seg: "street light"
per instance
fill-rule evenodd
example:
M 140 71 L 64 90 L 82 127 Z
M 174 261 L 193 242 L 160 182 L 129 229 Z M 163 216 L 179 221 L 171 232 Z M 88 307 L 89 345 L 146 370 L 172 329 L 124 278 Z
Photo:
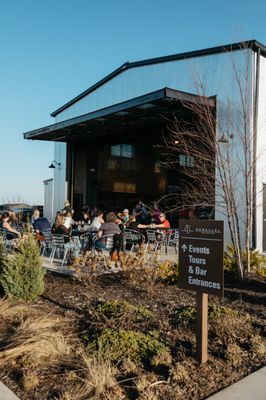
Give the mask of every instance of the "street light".
M 62 164 L 57 162 L 58 161 L 53 160 L 50 166 L 48 167 L 50 168 L 54 168 L 52 169 L 56 168 L 55 164 L 59 166 Z

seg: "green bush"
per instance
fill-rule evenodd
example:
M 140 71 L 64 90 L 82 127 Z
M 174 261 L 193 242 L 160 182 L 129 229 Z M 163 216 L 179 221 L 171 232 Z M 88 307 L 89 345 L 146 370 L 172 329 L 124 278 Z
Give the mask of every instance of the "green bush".
M 228 307 L 216 305 L 209 305 L 208 308 L 208 318 L 211 319 L 217 319 L 225 315 L 237 315 L 238 313 L 232 309 Z M 195 320 L 196 318 L 196 307 L 190 306 L 179 307 L 175 312 L 177 316 L 178 320 L 188 321 Z
M 179 269 L 178 264 L 175 263 L 168 260 L 159 263 L 158 268 L 158 275 L 161 280 L 166 283 L 173 284 L 177 284 L 179 280 Z
M 100 317 L 113 318 L 119 318 L 126 315 L 124 314 L 130 315 L 135 322 L 139 322 L 143 321 L 148 318 L 153 318 L 154 316 L 152 312 L 142 306 L 135 306 L 131 304 L 126 301 L 118 300 L 111 300 L 113 301 L 99 302 L 93 305 L 93 307 Z
M 18 299 L 28 301 L 33 300 L 44 291 L 44 272 L 42 265 L 38 247 L 32 234 L 28 234 L 25 239 L 21 239 L 16 250 L 2 259 L 2 263 L 0 266 L 0 283 L 6 295 Z
M 237 261 L 236 259 L 233 245 L 228 245 L 227 248 L 226 252 L 224 254 L 224 271 L 229 273 L 233 273 L 236 274 L 237 270 Z M 266 267 L 266 257 L 261 255 L 260 255 L 258 250 L 250 250 L 250 269 L 254 271 L 257 271 L 258 269 L 262 269 Z M 246 264 L 247 254 L 246 250 L 244 250 L 241 256 L 243 261 L 244 268 L 246 269 L 247 265 Z
M 127 330 L 104 329 L 100 335 L 87 345 L 88 352 L 96 353 L 100 353 L 111 360 L 116 361 L 121 361 L 123 358 L 138 362 L 151 359 L 153 357 L 162 354 L 165 356 L 166 351 L 170 353 L 169 348 L 158 339 L 158 338 L 151 334 L 145 334 L 137 331 Z
M 224 271 L 228 273 L 235 274 L 237 273 L 237 261 L 235 256 L 234 247 L 231 245 L 227 245 L 227 249 L 224 253 L 224 258 L 223 262 L 224 266 Z

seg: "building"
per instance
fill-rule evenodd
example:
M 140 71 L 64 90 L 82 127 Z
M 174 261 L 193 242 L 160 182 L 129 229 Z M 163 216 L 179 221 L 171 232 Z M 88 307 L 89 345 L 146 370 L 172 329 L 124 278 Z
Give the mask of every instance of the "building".
M 83 204 L 109 205 L 111 207 L 131 206 L 137 198 L 148 202 L 172 191 L 181 190 L 177 173 L 164 169 L 160 163 L 160 150 L 156 145 L 161 143 L 163 134 L 167 131 L 168 120 L 175 115 L 184 119 L 191 119 L 191 114 L 183 102 L 195 104 L 201 100 L 197 88 L 200 81 L 204 83 L 207 106 L 215 109 L 217 120 L 217 139 L 227 132 L 227 104 L 229 98 L 232 105 L 232 117 L 236 122 L 241 114 L 241 105 L 237 94 L 237 80 L 245 71 L 245 100 L 248 111 L 248 130 L 253 142 L 250 158 L 254 161 L 253 175 L 254 193 L 252 200 L 254 204 L 253 221 L 253 246 L 262 251 L 266 251 L 266 222 L 263 218 L 266 201 L 266 158 L 263 154 L 266 146 L 266 89 L 266 47 L 256 40 L 244 42 L 136 62 L 127 62 L 97 83 L 55 111 L 50 115 L 56 119 L 54 124 L 24 133 L 26 139 L 55 141 L 54 160 L 61 165 L 55 164 L 53 182 L 45 182 L 48 189 L 53 195 L 52 207 L 54 211 L 61 209 L 65 199 L 69 198 L 76 209 Z M 180 155 L 179 166 L 190 161 Z M 216 208 L 216 219 L 223 217 Z M 226 241 L 230 237 L 226 232 Z

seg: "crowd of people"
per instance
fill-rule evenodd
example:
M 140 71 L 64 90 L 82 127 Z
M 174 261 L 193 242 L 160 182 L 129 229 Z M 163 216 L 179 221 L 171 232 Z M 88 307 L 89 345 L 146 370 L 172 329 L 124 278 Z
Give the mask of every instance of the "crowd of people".
M 110 212 L 100 210 L 96 207 L 90 208 L 84 205 L 81 211 L 75 212 L 68 200 L 66 200 L 62 209 L 57 212 L 53 223 L 45 217 L 41 216 L 39 210 L 35 209 L 31 217 L 30 225 L 33 232 L 39 245 L 45 240 L 44 232 L 48 232 L 54 235 L 63 235 L 65 247 L 72 250 L 74 256 L 78 256 L 82 250 L 89 250 L 92 246 L 92 237 L 98 250 L 107 249 L 107 239 L 108 235 L 113 235 L 117 244 L 117 250 L 122 249 L 123 233 L 125 229 L 141 232 L 142 235 L 136 237 L 137 244 L 140 244 L 139 237 L 144 238 L 146 229 L 153 228 L 158 232 L 158 238 L 162 234 L 168 235 L 171 231 L 170 223 L 165 213 L 161 211 L 157 203 L 153 203 L 151 208 L 138 200 L 131 212 L 126 208 L 119 212 L 110 211 Z M 22 228 L 19 224 L 18 217 L 14 211 L 4 211 L 0 216 L 0 230 L 5 232 L 6 239 L 15 241 L 21 238 L 22 234 Z M 199 210 L 196 206 L 187 210 L 187 215 L 182 217 L 193 219 L 201 218 Z M 90 239 L 85 248 L 81 242 L 81 238 L 83 234 L 89 234 Z
M 33 213 L 30 222 L 31 228 L 35 235 L 37 241 L 40 243 L 44 240 L 44 231 L 54 234 L 64 236 L 65 246 L 71 248 L 76 256 L 79 254 L 82 246 L 77 231 L 81 233 L 85 233 L 89 232 L 95 236 L 97 248 L 102 249 L 106 249 L 106 237 L 113 234 L 119 242 L 125 229 L 130 229 L 136 231 L 149 228 L 165 229 L 165 234 L 170 226 L 165 214 L 158 208 L 157 204 L 153 204 L 152 208 L 149 208 L 139 201 L 131 211 L 125 208 L 122 212 L 104 212 L 95 207 L 90 210 L 88 206 L 84 206 L 81 211 L 76 213 L 67 199 L 62 210 L 57 212 L 54 223 L 52 223 L 46 218 L 40 215 L 40 211 L 37 208 Z M 5 211 L 0 216 L 0 228 L 5 229 L 7 240 L 19 239 L 22 235 L 16 214 L 12 211 Z

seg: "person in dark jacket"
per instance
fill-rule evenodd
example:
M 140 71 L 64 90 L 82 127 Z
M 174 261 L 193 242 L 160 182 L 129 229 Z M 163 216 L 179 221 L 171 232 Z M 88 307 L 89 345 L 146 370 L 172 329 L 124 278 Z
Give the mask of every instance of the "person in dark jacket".
M 35 232 L 38 233 L 42 233 L 43 230 L 51 230 L 51 225 L 47 218 L 43 217 L 41 219 L 40 215 L 40 211 L 39 210 L 35 210 L 32 224 L 33 227 Z

